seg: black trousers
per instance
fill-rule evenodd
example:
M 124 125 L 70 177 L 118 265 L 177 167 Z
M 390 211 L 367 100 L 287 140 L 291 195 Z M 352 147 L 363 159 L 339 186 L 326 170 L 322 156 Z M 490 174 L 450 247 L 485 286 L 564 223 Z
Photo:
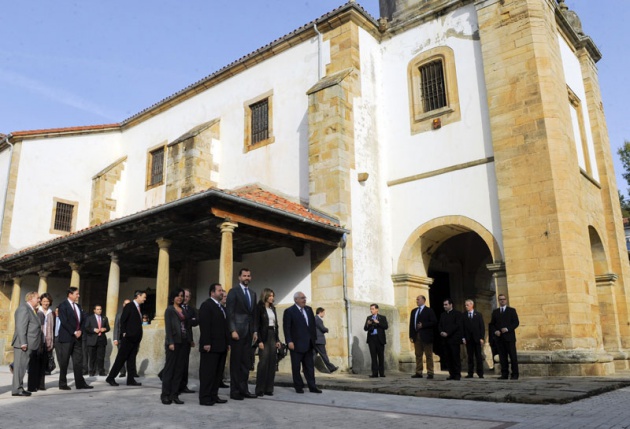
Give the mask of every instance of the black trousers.
M 136 373 L 136 356 L 138 352 L 140 342 L 132 341 L 124 337 L 119 344 L 119 349 L 113 365 L 109 373 L 108 378 L 113 379 L 118 375 L 120 371 L 126 363 L 127 371 L 127 383 L 135 381 L 134 376 Z
M 379 375 L 384 376 L 384 353 L 385 345 L 381 343 L 378 339 L 376 335 L 370 335 L 367 342 L 369 347 L 371 358 L 371 367 L 372 375 L 375 376 Z
M 190 347 L 184 347 L 183 344 L 174 344 L 174 350 L 170 350 L 167 345 L 165 350 L 166 356 L 166 360 L 162 377 L 162 395 L 171 398 L 178 396 L 180 389 L 180 385 L 184 370 L 184 356 L 185 352 L 189 351 Z
M 460 343 L 450 342 L 444 342 L 443 350 L 450 377 L 457 380 L 461 378 L 461 366 L 460 347 Z
M 67 386 L 67 372 L 70 358 L 72 358 L 73 366 L 73 371 L 75 379 L 75 387 L 82 387 L 86 385 L 83 375 L 83 361 L 82 340 L 75 337 L 74 336 L 70 342 L 58 342 L 55 346 L 57 354 L 60 372 L 59 379 L 59 387 Z
M 39 389 L 40 383 L 40 360 L 43 353 L 42 351 L 29 351 L 30 357 L 28 367 L 28 376 L 27 389 L 30 391 L 35 391 Z
M 179 387 L 180 392 L 186 389 L 188 384 L 189 368 L 191 346 L 190 342 L 186 340 L 182 345 L 182 361 L 183 371 L 181 381 Z
M 314 349 L 315 353 L 319 354 L 321 357 L 328 370 L 332 372 L 332 370 L 336 368 L 330 361 L 327 355 L 326 347 L 325 344 L 316 344 Z
M 45 390 L 45 379 L 47 368 L 48 368 L 49 358 L 52 352 L 52 349 L 49 353 L 44 347 L 44 349 L 38 358 L 39 370 L 39 382 L 37 388 L 40 390 Z
M 508 368 L 508 357 L 510 362 L 511 368 L 511 377 L 518 377 L 519 375 L 518 362 L 516 350 L 516 345 L 514 341 L 504 341 L 499 338 L 497 341 L 501 368 L 501 372 L 502 376 L 507 377 L 509 373 Z
M 474 371 L 474 365 L 476 362 L 477 373 L 479 376 L 483 376 L 484 372 L 482 356 L 482 346 L 479 341 L 475 341 L 471 338 L 472 339 L 466 339 L 467 361 L 468 365 L 468 375 L 473 375 Z
M 88 346 L 88 362 L 89 374 L 91 375 L 104 373 L 104 364 L 105 354 L 107 343 L 106 337 L 103 335 L 97 339 L 96 345 L 92 346 Z
M 202 351 L 200 354 L 200 359 L 199 378 L 200 382 L 199 391 L 199 399 L 200 403 L 207 403 L 215 401 L 217 399 L 219 386 L 222 380 L 223 371 L 226 363 L 227 352 L 215 353 L 217 352 L 208 352 Z
M 248 381 L 251 364 L 251 360 L 252 352 L 251 347 L 252 339 L 252 335 L 248 334 L 238 340 L 230 340 L 231 349 L 230 360 L 230 393 L 234 395 L 241 395 L 249 392 L 248 387 Z
M 313 354 L 313 349 L 309 348 L 306 352 L 302 353 L 294 351 L 290 351 L 293 383 L 296 389 L 304 389 L 304 382 L 300 374 L 301 366 L 309 389 L 315 389 L 317 388 L 315 380 Z
M 269 328 L 267 338 L 264 344 L 264 349 L 262 350 L 258 349 L 259 359 L 257 370 L 256 388 L 255 390 L 257 394 L 260 393 L 273 392 L 274 386 L 277 357 L 277 352 L 275 339 L 274 328 Z

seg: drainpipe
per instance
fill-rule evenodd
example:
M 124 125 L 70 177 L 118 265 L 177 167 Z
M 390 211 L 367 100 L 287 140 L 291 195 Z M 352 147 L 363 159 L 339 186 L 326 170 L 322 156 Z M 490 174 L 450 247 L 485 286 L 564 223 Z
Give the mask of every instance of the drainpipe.
M 348 368 L 352 373 L 352 335 L 351 312 L 350 301 L 348 296 L 347 281 L 347 259 L 346 254 L 347 234 L 344 232 L 340 245 L 342 249 L 342 270 L 343 292 L 346 313 L 347 325 L 347 335 L 348 357 Z
M 2 243 L 2 234 L 4 218 L 4 215 L 6 211 L 6 206 L 8 195 L 9 186 L 10 178 L 10 174 L 12 162 L 12 157 L 14 146 L 9 140 L 13 136 L 9 133 L 0 144 L 6 143 L 10 146 L 9 161 L 8 169 L 7 170 L 6 187 L 2 209 L 2 211 L 0 214 L 0 243 Z
M 321 79 L 322 75 L 322 35 L 318 29 L 316 22 L 314 25 L 314 29 L 318 36 L 318 81 Z

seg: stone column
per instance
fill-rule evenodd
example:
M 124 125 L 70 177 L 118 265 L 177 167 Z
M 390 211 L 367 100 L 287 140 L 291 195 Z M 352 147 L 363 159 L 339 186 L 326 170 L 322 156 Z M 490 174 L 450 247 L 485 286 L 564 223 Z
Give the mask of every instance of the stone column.
M 173 241 L 163 238 L 161 238 L 155 241 L 159 247 L 158 266 L 156 284 L 156 315 L 153 323 L 157 323 L 160 327 L 163 323 L 165 310 L 168 305 L 170 267 L 169 258 L 169 248 Z
M 71 287 L 75 287 L 80 288 L 80 276 L 79 272 L 81 267 L 81 265 L 70 261 L 69 265 L 72 271 L 71 275 L 70 286 Z
M 7 350 L 11 349 L 12 335 L 13 337 L 15 326 L 15 321 L 14 314 L 20 304 L 21 296 L 21 277 L 14 277 L 13 280 L 13 287 L 12 291 L 10 304 L 8 317 L 8 321 L 6 334 L 7 334 L 6 348 Z
M 417 296 L 422 295 L 426 296 L 426 305 L 430 307 L 429 292 L 433 279 L 428 277 L 423 277 L 407 274 L 394 274 L 392 280 L 394 285 L 395 301 L 395 305 L 399 313 L 399 326 L 400 344 L 399 367 L 400 371 L 415 372 L 415 351 L 409 339 L 409 334 L 408 330 L 410 314 L 413 309 L 417 307 L 416 300 Z M 437 358 L 433 360 L 437 363 Z
M 219 270 L 219 282 L 227 292 L 232 288 L 233 275 L 233 236 L 234 230 L 238 227 L 238 223 L 225 222 L 219 225 L 222 234 L 221 241 L 220 263 Z
M 628 355 L 622 348 L 621 337 L 619 327 L 619 316 L 617 312 L 617 302 L 615 292 L 615 288 L 618 277 L 614 272 L 596 276 L 596 284 L 597 290 L 602 341 L 606 351 L 613 356 L 616 370 L 623 370 L 627 369 L 628 363 Z
M 117 309 L 119 298 L 120 275 L 120 271 L 118 255 L 113 252 L 109 254 L 111 258 L 108 280 L 106 307 L 106 315 L 110 321 L 114 321 L 117 313 Z
M 38 271 L 39 278 L 38 293 L 41 297 L 42 294 L 47 292 L 48 285 L 47 281 L 47 277 L 50 275 L 50 272 L 41 270 L 43 271 Z
M 485 265 L 492 275 L 494 281 L 495 289 L 496 293 L 494 299 L 498 306 L 497 295 L 504 294 L 509 299 L 507 284 L 506 268 L 504 262 L 496 262 L 491 264 Z

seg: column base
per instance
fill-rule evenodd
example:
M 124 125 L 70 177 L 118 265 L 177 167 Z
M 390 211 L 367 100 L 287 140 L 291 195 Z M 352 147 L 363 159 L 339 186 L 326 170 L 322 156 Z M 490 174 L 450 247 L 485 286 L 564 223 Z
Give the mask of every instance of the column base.
M 519 368 L 521 375 L 536 376 L 601 376 L 615 374 L 615 364 L 612 355 L 606 352 L 583 351 L 571 350 L 559 350 L 557 351 L 546 351 L 536 352 L 532 351 L 524 352 L 518 352 Z

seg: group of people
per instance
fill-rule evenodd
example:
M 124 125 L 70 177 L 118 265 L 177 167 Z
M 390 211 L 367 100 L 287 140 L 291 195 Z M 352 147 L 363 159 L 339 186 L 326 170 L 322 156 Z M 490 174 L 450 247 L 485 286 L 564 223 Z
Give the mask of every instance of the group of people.
M 228 402 L 218 396 L 218 388 L 227 386 L 223 380 L 227 355 L 230 350 L 230 399 L 237 400 L 273 395 L 279 352 L 282 347 L 273 289 L 264 289 L 258 302 L 256 292 L 248 288 L 252 278 L 250 269 L 242 268 L 238 275 L 239 284 L 226 294 L 221 284 L 213 283 L 209 289 L 209 298 L 197 309 L 190 305 L 191 290 L 177 289 L 169 295 L 169 304 L 164 314 L 166 363 L 159 375 L 162 381 L 161 403 L 166 404 L 184 404 L 179 395 L 183 393 L 196 393 L 188 388 L 189 356 L 195 345 L 192 328 L 199 325 L 198 350 L 200 354 L 199 379 L 199 404 L 208 406 Z M 71 286 L 67 291 L 67 298 L 58 306 L 56 314 L 51 310 L 52 298 L 48 293 L 27 292 L 24 303 L 15 312 L 13 396 L 29 396 L 37 390 L 45 390 L 44 376 L 54 347 L 59 365 L 59 389 L 68 391 L 67 374 L 69 362 L 72 358 L 76 389 L 93 389 L 84 379 L 82 347 L 87 346 L 89 375 L 105 375 L 104 358 L 110 324 L 100 305 L 94 306 L 93 315 L 86 315 L 79 304 L 79 289 Z M 436 331 L 443 342 L 443 356 L 449 372 L 448 380 L 459 380 L 461 376 L 460 345 L 465 344 L 468 356 L 468 379 L 473 377 L 475 366 L 478 377 L 483 378 L 482 350 L 485 339 L 485 328 L 482 315 L 474 309 L 474 301 L 465 300 L 465 315 L 454 309 L 450 297 L 443 301 L 444 311 L 438 321 L 434 311 L 426 305 L 426 297 L 421 295 L 416 298 L 417 307 L 410 314 L 409 337 L 414 345 L 416 360 L 415 378 L 422 378 L 425 358 L 428 379 L 434 378 L 433 344 Z M 318 353 L 331 374 L 338 369 L 327 357 L 325 335 L 328 331 L 323 322 L 326 310 L 320 307 L 314 314 L 303 292 L 295 292 L 293 305 L 285 310 L 282 323 L 284 337 L 290 352 L 293 383 L 296 393 L 303 393 L 306 386 L 310 392 L 321 393 L 315 381 L 314 358 Z M 127 386 L 139 386 L 136 359 L 143 333 L 143 314 L 140 307 L 146 299 L 146 292 L 138 290 L 134 294 L 134 300 L 124 300 L 122 311 L 116 318 L 113 343 L 119 350 L 105 381 L 112 386 L 118 386 L 116 376 L 125 377 Z M 507 297 L 501 293 L 498 308 L 493 311 L 489 328 L 500 357 L 502 379 L 519 377 L 514 333 L 519 324 L 516 310 L 507 305 Z M 385 377 L 384 352 L 386 342 L 387 318 L 379 313 L 379 304 L 372 304 L 364 326 L 371 357 L 371 377 Z M 255 392 L 249 392 L 248 381 L 252 358 L 252 347 L 259 355 Z M 27 368 L 29 373 L 27 389 L 22 385 Z M 302 369 L 306 383 L 300 373 Z
M 451 298 L 443 299 L 443 311 L 438 322 L 434 311 L 426 305 L 426 297 L 421 295 L 416 298 L 417 307 L 410 313 L 409 337 L 414 346 L 416 361 L 415 373 L 411 378 L 423 378 L 423 356 L 426 361 L 428 379 L 434 378 L 433 344 L 436 331 L 442 341 L 444 359 L 449 372 L 448 380 L 461 380 L 461 365 L 460 350 L 462 344 L 466 345 L 468 370 L 465 378 L 474 378 L 475 368 L 479 378 L 484 378 L 482 351 L 485 341 L 485 326 L 482 314 L 475 310 L 473 300 L 469 299 L 465 301 L 465 314 L 455 310 Z M 518 316 L 515 309 L 507 305 L 507 297 L 503 294 L 498 295 L 499 307 L 493 311 L 489 327 L 490 341 L 496 348 L 500 360 L 501 374 L 499 378 L 517 380 L 519 375 L 515 330 L 520 326 Z

